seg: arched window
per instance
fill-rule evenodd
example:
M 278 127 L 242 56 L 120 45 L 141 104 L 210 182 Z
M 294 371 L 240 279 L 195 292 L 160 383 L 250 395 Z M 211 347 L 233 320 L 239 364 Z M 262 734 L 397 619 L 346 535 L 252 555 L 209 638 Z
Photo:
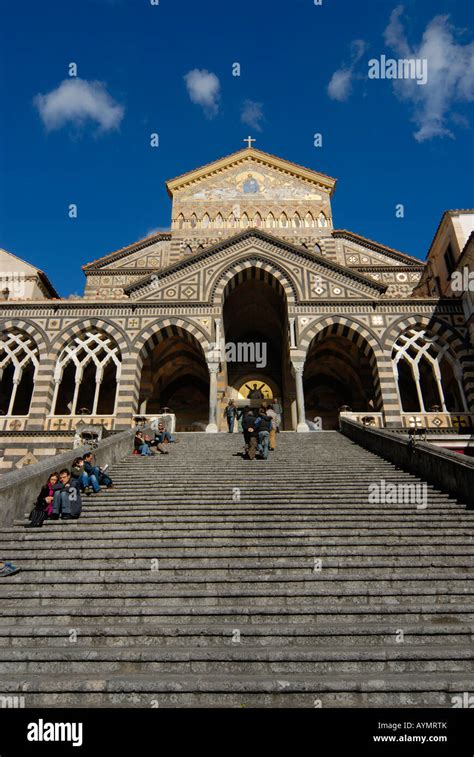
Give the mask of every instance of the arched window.
M 311 213 L 309 212 L 308 212 L 305 217 L 305 227 L 308 228 L 312 228 L 314 225 L 314 219 Z
M 208 214 L 207 213 L 203 216 L 202 221 L 202 228 L 206 228 L 205 229 L 209 228 L 210 224 L 210 218 Z
M 192 229 L 196 228 L 197 224 L 197 216 L 193 213 L 190 220 L 190 225 Z
M 328 221 L 326 215 L 322 212 L 321 212 L 318 218 L 318 226 L 324 228 L 328 226 Z
M 244 228 L 248 228 L 249 224 L 249 219 L 247 213 L 243 213 L 241 219 L 241 227 Z
M 219 213 L 216 218 L 215 220 L 215 224 L 216 228 L 221 228 L 223 225 L 223 219 L 221 214 Z
M 274 228 L 275 226 L 275 218 L 272 212 L 270 212 L 267 217 L 266 222 L 266 227 L 269 228 Z
M 236 219 L 234 213 L 232 212 L 229 217 L 228 222 L 228 226 L 231 228 L 235 228 L 237 224 L 236 223 Z
M 191 246 L 189 244 L 185 246 L 184 251 L 185 254 L 188 255 L 192 254 L 193 251 Z
M 253 226 L 258 227 L 256 228 L 261 228 L 262 224 L 262 218 L 259 212 L 257 212 L 253 220 Z
M 89 331 L 75 337 L 61 352 L 54 372 L 55 388 L 52 406 L 56 415 L 112 415 L 115 410 L 115 401 L 121 373 L 121 358 L 118 346 L 110 336 L 98 331 Z
M 38 348 L 33 339 L 23 332 L 15 329 L 9 332 L 4 333 L 0 341 L 0 415 L 28 415 L 34 386 L 35 377 L 39 362 L 39 355 Z
M 179 229 L 183 229 L 184 228 L 185 222 L 184 215 L 182 214 L 181 213 L 178 217 L 177 224 Z
M 301 219 L 298 213 L 295 213 L 293 219 L 293 224 L 294 228 L 300 228 L 302 224 L 301 223 Z
M 280 227 L 287 228 L 288 226 L 288 218 L 286 214 L 286 213 L 283 212 L 280 217 Z
M 392 360 L 397 381 L 401 405 L 404 412 L 429 412 L 431 408 L 439 406 L 443 412 L 456 412 L 468 410 L 461 379 L 462 373 L 460 363 L 452 354 L 448 343 L 442 341 L 439 335 L 434 335 L 418 327 L 409 329 L 398 337 L 392 350 Z

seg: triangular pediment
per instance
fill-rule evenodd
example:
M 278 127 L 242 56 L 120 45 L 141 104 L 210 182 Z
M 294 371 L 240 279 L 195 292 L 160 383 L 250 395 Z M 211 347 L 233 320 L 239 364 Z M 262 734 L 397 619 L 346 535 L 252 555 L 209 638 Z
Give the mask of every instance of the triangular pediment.
M 294 300 L 300 302 L 371 300 L 378 299 L 386 292 L 386 287 L 357 272 L 350 270 L 311 252 L 287 243 L 265 232 L 252 230 L 240 233 L 161 271 L 145 277 L 127 288 L 125 292 L 133 300 L 145 302 L 176 303 L 211 303 L 218 284 L 229 270 L 237 270 L 240 265 L 261 267 L 285 281 L 294 293 Z
M 356 233 L 345 230 L 334 230 L 333 234 L 334 238 L 342 240 L 343 254 L 343 260 L 345 265 L 349 267 L 379 266 L 382 267 L 423 267 L 424 263 L 419 259 L 364 237 Z
M 107 270 L 114 271 L 118 271 L 126 269 L 152 269 L 163 266 L 166 258 L 165 254 L 169 247 L 171 237 L 170 233 L 164 232 L 159 232 L 150 236 L 140 240 L 128 246 L 115 251 L 100 258 L 84 266 L 83 269 L 86 273 L 91 273 L 98 270 L 102 271 Z
M 253 148 L 247 148 L 191 171 L 167 182 L 167 188 L 170 196 L 196 201 L 225 200 L 236 201 L 257 191 L 266 199 L 273 200 L 288 198 L 319 201 L 323 195 L 332 195 L 337 180 L 324 174 L 301 166 Z

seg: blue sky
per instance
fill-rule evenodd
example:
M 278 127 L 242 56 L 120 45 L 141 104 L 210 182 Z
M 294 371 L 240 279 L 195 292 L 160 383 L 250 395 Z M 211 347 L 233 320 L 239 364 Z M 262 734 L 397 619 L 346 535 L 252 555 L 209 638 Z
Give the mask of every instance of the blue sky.
M 423 259 L 444 209 L 473 206 L 473 70 L 467 70 L 473 54 L 473 14 L 471 0 L 406 0 L 401 8 L 389 0 L 323 0 L 320 7 L 311 0 L 241 0 L 235 3 L 212 0 L 162 0 L 154 7 L 149 0 L 25 0 L 15 3 L 1 0 L 0 61 L 0 246 L 44 269 L 62 296 L 83 291 L 84 279 L 80 266 L 170 224 L 170 204 L 164 181 L 243 147 L 242 139 L 251 132 L 261 149 L 338 178 L 333 204 L 334 223 Z M 399 58 L 406 52 L 428 57 L 430 80 L 425 87 L 409 82 L 367 79 L 368 60 L 382 56 Z M 68 64 L 77 63 L 79 80 L 71 84 Z M 159 133 L 160 147 L 150 148 L 150 133 Z M 312 144 L 315 132 L 324 136 L 321 149 Z M 68 218 L 69 204 L 77 204 L 78 218 Z M 396 218 L 395 205 L 404 204 L 405 218 Z M 239 78 L 231 74 L 235 61 L 242 67 Z M 189 85 L 184 78 L 192 71 L 199 71 Z

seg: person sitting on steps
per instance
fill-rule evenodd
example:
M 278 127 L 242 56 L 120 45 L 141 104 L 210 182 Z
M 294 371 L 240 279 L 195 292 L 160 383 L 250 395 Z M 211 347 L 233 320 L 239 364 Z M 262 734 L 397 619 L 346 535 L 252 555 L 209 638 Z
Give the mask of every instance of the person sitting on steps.
M 51 517 L 53 513 L 53 507 L 54 487 L 57 483 L 59 479 L 59 474 L 55 472 L 50 475 L 46 484 L 42 487 L 29 517 L 29 523 L 24 527 L 29 528 L 33 528 L 42 527 L 44 520 Z
M 154 441 L 158 449 L 161 445 L 175 442 L 170 432 L 166 428 L 163 422 L 159 422 L 158 427 L 155 433 Z
M 107 488 L 115 488 L 112 480 L 105 472 L 106 468 L 102 468 L 96 465 L 93 453 L 89 452 L 83 456 L 84 464 L 84 471 L 90 476 L 94 475 L 98 482 L 99 486 L 104 486 Z
M 84 469 L 84 461 L 82 457 L 78 457 L 74 459 L 71 470 L 71 477 L 73 480 L 77 480 L 79 489 L 89 496 L 93 491 L 97 493 L 100 489 L 98 481 L 94 474 L 88 475 Z
M 54 485 L 53 506 L 53 514 L 52 518 L 56 520 L 61 516 L 63 520 L 69 520 L 79 518 L 82 508 L 81 496 L 79 486 L 77 480 L 71 480 L 71 475 L 69 469 L 62 469 L 59 474 L 59 479 L 58 483 Z
M 134 444 L 134 448 L 137 453 L 142 456 L 153 456 L 158 453 L 152 449 L 150 445 L 151 440 L 148 436 L 144 436 L 143 432 L 137 431 L 135 435 Z

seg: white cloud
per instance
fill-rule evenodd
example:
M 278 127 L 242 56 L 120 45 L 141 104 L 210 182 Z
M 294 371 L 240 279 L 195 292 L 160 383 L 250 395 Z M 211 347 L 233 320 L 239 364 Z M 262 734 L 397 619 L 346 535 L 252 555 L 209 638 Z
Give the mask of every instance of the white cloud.
M 204 110 L 207 117 L 211 118 L 217 115 L 219 107 L 220 87 L 220 82 L 218 78 L 215 74 L 204 69 L 193 69 L 184 76 L 188 93 L 192 102 L 201 106 Z
M 241 112 L 241 122 L 249 126 L 258 132 L 262 132 L 262 127 L 261 122 L 264 121 L 263 104 L 261 103 L 250 100 L 245 100 Z
M 150 237 L 155 235 L 159 233 L 167 232 L 171 231 L 169 226 L 167 227 L 158 227 L 151 229 L 146 233 L 145 237 Z
M 437 137 L 454 136 L 448 126 L 449 120 L 459 124 L 459 116 L 450 112 L 457 103 L 474 101 L 474 42 L 464 45 L 458 44 L 455 37 L 456 31 L 449 21 L 448 16 L 436 16 L 428 24 L 422 36 L 420 44 L 412 46 L 408 42 L 401 19 L 404 7 L 399 5 L 392 13 L 384 35 L 385 43 L 401 57 L 426 59 L 428 63 L 428 79 L 426 85 L 418 86 L 416 81 L 408 79 L 393 81 L 394 91 L 399 98 L 412 104 L 413 108 L 413 120 L 418 128 L 414 135 L 417 141 L 421 142 Z
M 351 44 L 351 61 L 349 65 L 345 65 L 334 72 L 328 85 L 327 91 L 330 98 L 342 102 L 347 100 L 351 93 L 352 89 L 352 84 L 353 78 L 357 76 L 355 73 L 355 67 L 365 51 L 367 46 L 363 40 L 354 40 Z
M 117 129 L 122 121 L 125 111 L 124 107 L 115 102 L 106 89 L 105 84 L 97 81 L 88 81 L 72 77 L 63 81 L 57 88 L 46 94 L 38 94 L 34 99 L 34 103 L 47 130 L 51 131 L 59 129 L 69 123 L 77 127 L 83 127 L 88 120 L 98 123 L 99 133 Z

